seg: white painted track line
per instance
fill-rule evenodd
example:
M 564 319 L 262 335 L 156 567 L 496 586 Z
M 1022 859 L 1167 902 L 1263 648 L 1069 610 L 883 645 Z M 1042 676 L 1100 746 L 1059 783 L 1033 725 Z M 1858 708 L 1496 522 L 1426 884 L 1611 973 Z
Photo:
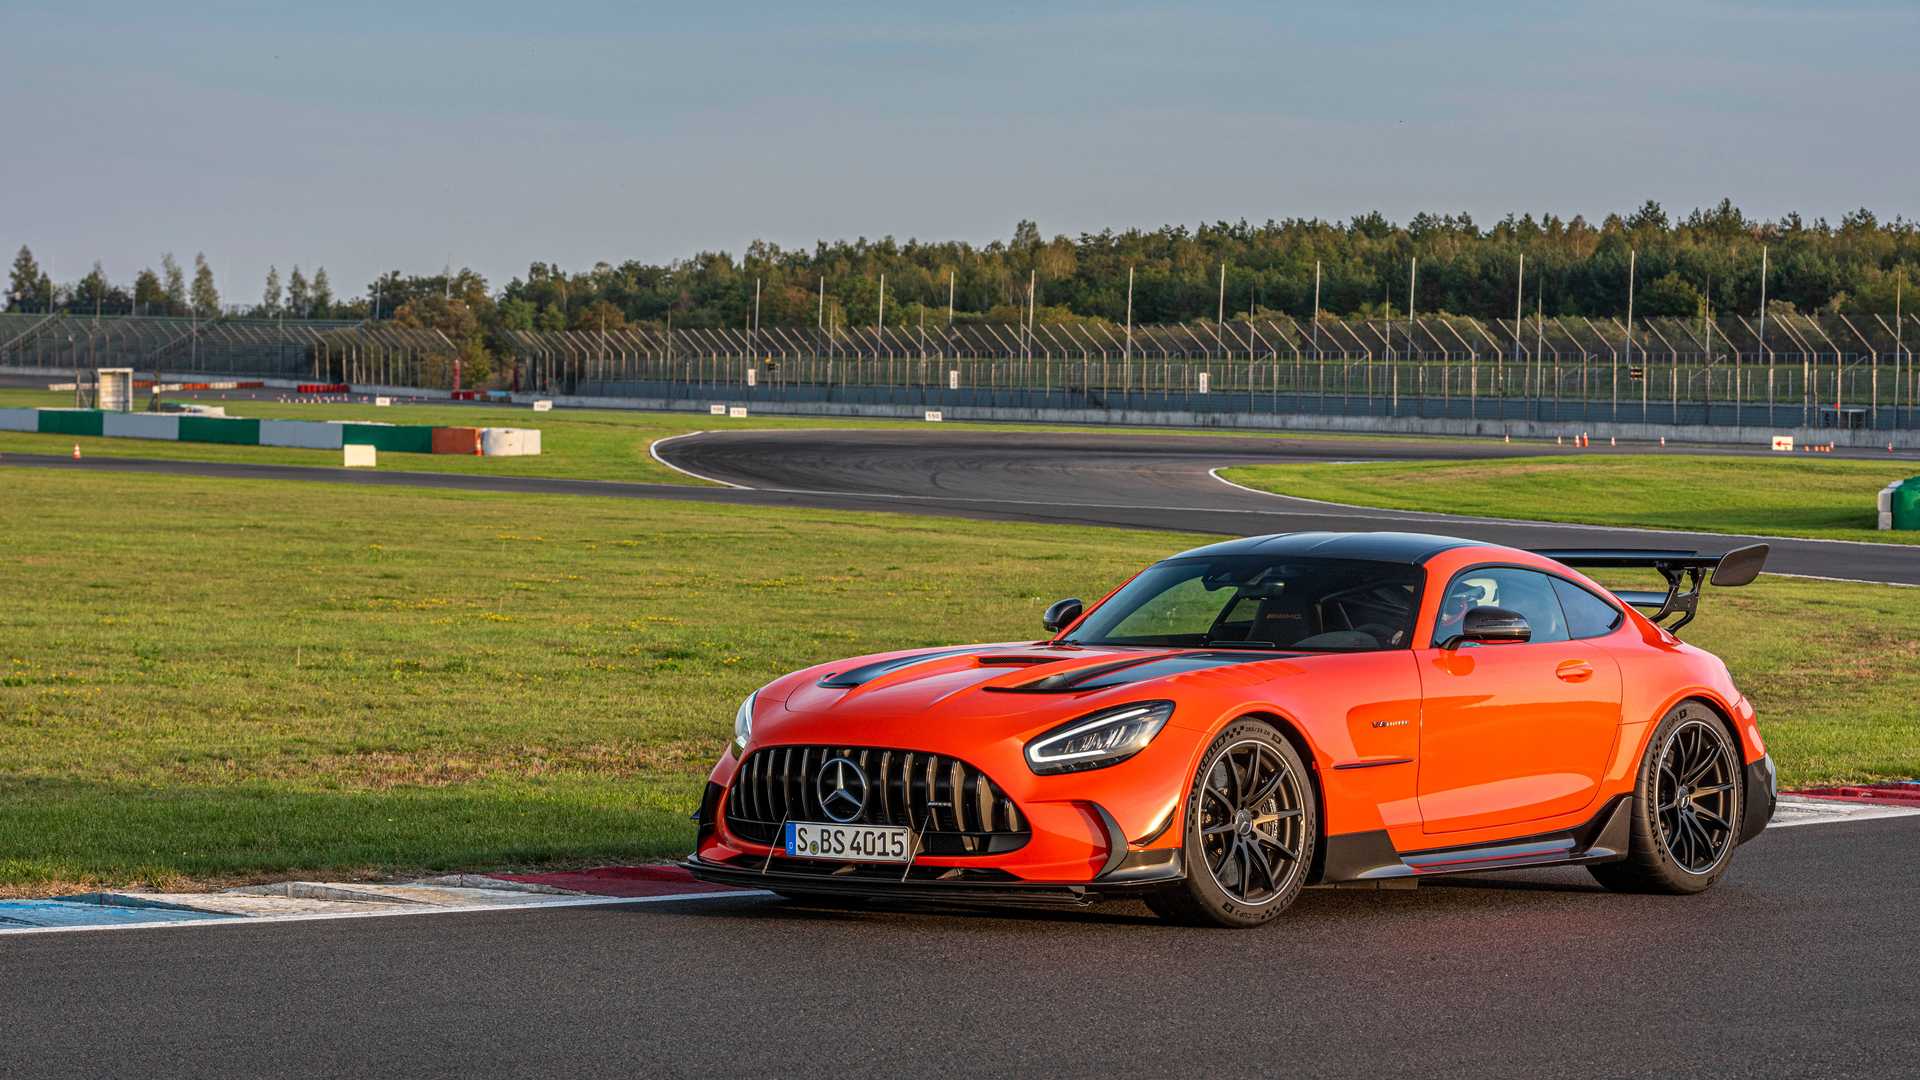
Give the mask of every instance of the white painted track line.
M 649 445 L 649 455 L 656 462 L 673 471 L 703 482 L 739 490 L 754 490 L 746 486 L 702 475 L 672 463 L 660 455 L 659 446 L 681 439 L 686 439 L 706 434 L 704 429 L 654 440 Z

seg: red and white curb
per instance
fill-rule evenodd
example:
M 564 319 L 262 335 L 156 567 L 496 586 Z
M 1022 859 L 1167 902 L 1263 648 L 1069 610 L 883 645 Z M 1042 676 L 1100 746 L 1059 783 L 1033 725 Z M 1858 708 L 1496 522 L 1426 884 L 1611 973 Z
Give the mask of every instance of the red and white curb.
M 696 881 L 679 866 L 638 866 L 524 875 L 455 875 L 402 883 L 324 882 L 299 881 L 238 888 L 217 893 L 101 892 L 49 901 L 20 902 L 17 908 L 0 901 L 0 935 L 271 923 L 506 911 L 603 905 L 630 905 L 766 895 L 758 890 L 746 890 Z
M 1775 815 L 1769 827 L 1773 828 L 1914 816 L 1920 815 L 1920 783 L 1906 781 L 1866 785 L 1845 785 L 1811 788 L 1781 793 Z

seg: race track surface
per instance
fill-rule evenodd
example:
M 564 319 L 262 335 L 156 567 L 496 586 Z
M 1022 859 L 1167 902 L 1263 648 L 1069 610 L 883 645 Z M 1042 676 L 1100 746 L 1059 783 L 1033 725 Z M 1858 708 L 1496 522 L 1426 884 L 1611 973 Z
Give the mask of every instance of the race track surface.
M 1398 530 L 1441 533 L 1524 547 L 1667 547 L 1717 552 L 1762 540 L 1773 545 L 1769 572 L 1920 586 L 1920 546 L 1793 539 L 1494 520 L 1353 507 L 1287 498 L 1235 487 L 1210 474 L 1214 467 L 1261 463 L 1400 459 L 1455 460 L 1563 453 L 1727 453 L 1726 448 L 1581 450 L 1475 440 L 1295 439 L 984 431 L 954 427 L 907 431 L 804 429 L 709 432 L 663 440 L 653 448 L 662 463 L 734 488 L 683 485 L 97 457 L 75 462 L 65 457 L 7 454 L 0 465 L 320 481 L 513 492 L 571 494 L 889 511 L 1043 523 L 1134 528 L 1237 536 L 1303 530 Z
M 1310 889 L 1278 923 L 1254 932 L 1162 927 L 1134 904 L 1079 913 L 807 908 L 760 896 L 668 904 L 391 919 L 65 934 L 0 940 L 0 1076 L 553 1076 L 566 1078 L 824 1076 L 1512 1076 L 1882 1077 L 1905 1073 L 1920 1056 L 1920 986 L 1901 965 L 1920 953 L 1913 898 L 1920 889 L 1920 818 L 1772 830 L 1743 848 L 1718 888 L 1691 898 L 1605 894 L 1577 868 L 1455 879 L 1404 892 Z
M 1920 1060 L 1920 986 L 1904 968 L 1919 951 L 1920 817 L 1772 830 L 1742 850 L 1719 888 L 1693 898 L 1614 896 L 1574 868 L 1428 882 L 1415 892 L 1311 889 L 1279 923 L 1254 933 L 1166 928 L 1132 904 L 1069 912 L 820 909 L 754 896 L 676 903 L 407 918 L 27 935 L 0 940 L 0 1077 L 135 1075 L 274 1076 L 997 1076 L 1327 1075 L 1504 1077 L 1628 1075 L 1882 1077 Z M 1542 448 L 1460 441 L 1314 440 L 985 432 L 737 431 L 677 439 L 656 447 L 663 461 L 737 488 L 6 454 L 6 465 L 875 510 L 1236 535 L 1297 529 L 1419 529 L 1520 545 L 1734 547 L 1746 538 L 1457 519 L 1337 507 L 1234 489 L 1209 475 L 1213 467 L 1251 462 L 1536 455 Z M 1920 549 L 1777 540 L 1770 570 L 1920 585 Z

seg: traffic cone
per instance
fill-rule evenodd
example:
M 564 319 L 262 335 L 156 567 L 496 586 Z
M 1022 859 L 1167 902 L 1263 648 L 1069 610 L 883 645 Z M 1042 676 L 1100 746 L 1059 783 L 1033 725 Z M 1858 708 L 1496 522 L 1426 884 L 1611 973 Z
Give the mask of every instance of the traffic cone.
M 1610 447 L 1617 447 L 1617 438 L 1613 437 L 1610 437 L 1609 442 Z
M 78 443 L 73 445 L 72 454 L 72 460 L 81 460 L 82 456 L 81 449 Z
M 1556 435 L 1556 446 L 1564 445 L 1562 436 Z
M 1506 444 L 1511 444 L 1511 438 L 1510 434 L 1504 436 L 1503 442 Z
M 1663 449 L 1666 445 L 1666 436 L 1661 436 L 1659 442 L 1659 444 Z

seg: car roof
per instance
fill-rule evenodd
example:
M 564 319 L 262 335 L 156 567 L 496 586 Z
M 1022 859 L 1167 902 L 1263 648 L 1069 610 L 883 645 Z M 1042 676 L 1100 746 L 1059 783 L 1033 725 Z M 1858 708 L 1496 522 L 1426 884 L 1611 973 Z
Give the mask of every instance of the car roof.
M 1315 531 L 1263 535 L 1230 540 L 1190 550 L 1172 558 L 1181 558 L 1222 555 L 1250 555 L 1339 558 L 1420 565 L 1440 552 L 1463 547 L 1489 547 L 1483 542 L 1432 534 L 1401 532 L 1335 532 Z

